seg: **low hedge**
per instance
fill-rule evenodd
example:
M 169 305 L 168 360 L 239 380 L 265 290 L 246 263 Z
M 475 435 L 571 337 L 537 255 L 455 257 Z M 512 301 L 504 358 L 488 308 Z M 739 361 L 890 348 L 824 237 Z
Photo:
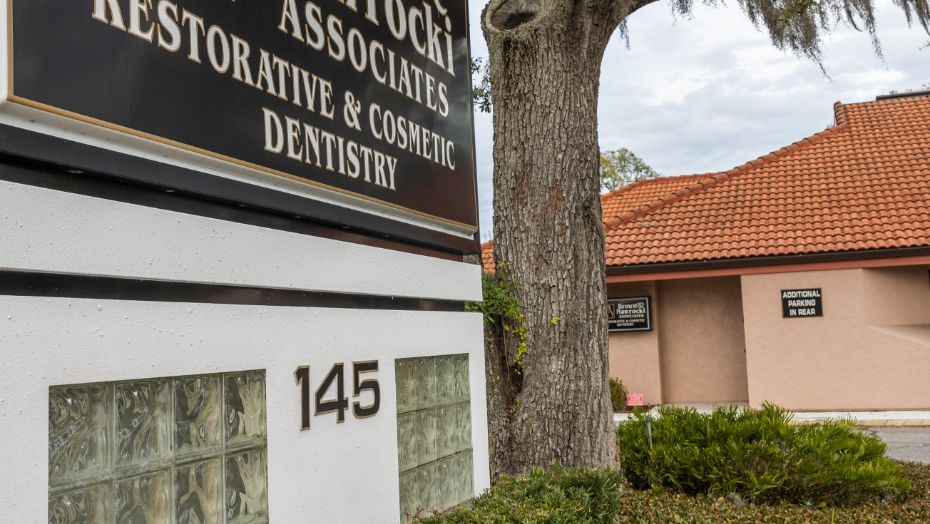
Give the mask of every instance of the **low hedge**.
M 748 504 L 731 497 L 690 496 L 670 491 L 636 490 L 622 484 L 619 475 L 614 471 L 571 470 L 555 467 L 549 471 L 535 470 L 528 476 L 502 478 L 487 492 L 473 501 L 470 509 L 460 508 L 442 515 L 417 520 L 417 524 L 586 524 L 590 523 L 681 524 L 908 524 L 930 523 L 930 465 L 895 462 L 902 478 L 910 482 L 912 490 L 893 499 L 843 507 L 822 507 L 788 504 Z
M 639 411 L 617 430 L 620 463 L 629 484 L 638 489 L 670 490 L 689 495 L 703 494 L 714 498 L 725 496 L 746 502 L 775 504 L 784 502 L 809 505 L 847 505 L 873 501 L 888 500 L 909 490 L 909 482 L 901 477 L 897 466 L 883 456 L 887 447 L 879 438 L 863 433 L 851 421 L 832 421 L 814 424 L 792 424 L 790 412 L 773 405 L 755 410 L 719 407 L 710 414 L 701 414 L 690 408 L 667 406 L 659 407 L 659 417 L 651 421 L 654 448 L 648 445 L 645 412 Z
M 930 524 L 930 465 L 894 461 L 902 477 L 910 482 L 913 490 L 892 500 L 876 501 L 851 506 L 819 507 L 785 503 L 777 504 L 749 504 L 740 502 L 728 497 L 689 496 L 669 491 L 660 492 L 636 490 L 631 489 L 624 492 L 618 512 L 618 523 L 643 524 L 714 524 L 718 523 L 737 524 Z

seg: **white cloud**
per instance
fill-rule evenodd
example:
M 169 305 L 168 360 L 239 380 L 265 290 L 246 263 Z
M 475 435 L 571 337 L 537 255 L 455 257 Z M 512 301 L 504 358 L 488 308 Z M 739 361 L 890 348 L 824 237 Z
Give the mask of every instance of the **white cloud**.
M 725 171 L 824 129 L 833 122 L 833 102 L 865 102 L 892 91 L 918 90 L 930 80 L 930 50 L 918 50 L 930 37 L 918 26 L 908 28 L 903 12 L 889 0 L 877 0 L 876 16 L 885 62 L 875 58 L 868 35 L 841 26 L 825 40 L 824 66 L 831 78 L 824 77 L 817 64 L 774 49 L 767 35 L 757 30 L 735 6 L 711 8 L 696 4 L 693 18 L 674 20 L 667 5 L 658 2 L 639 11 L 628 20 L 631 50 L 616 36 L 605 53 L 598 115 L 601 149 L 629 148 L 662 174 L 673 175 Z M 492 229 L 492 120 L 490 115 L 476 113 L 476 135 L 481 237 L 488 238 Z M 487 57 L 486 45 L 481 33 L 479 16 L 484 3 L 471 5 L 472 55 Z

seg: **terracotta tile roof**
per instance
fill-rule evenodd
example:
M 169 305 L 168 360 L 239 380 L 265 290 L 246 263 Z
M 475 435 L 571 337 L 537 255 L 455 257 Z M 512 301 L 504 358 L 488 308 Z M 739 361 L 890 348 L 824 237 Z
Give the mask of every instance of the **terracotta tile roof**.
M 655 201 L 674 192 L 684 188 L 711 175 L 707 174 L 697 175 L 670 177 L 642 180 L 601 196 L 602 210 L 602 217 L 606 221 L 611 218 L 617 217 Z
M 483 270 L 489 272 L 494 272 L 496 268 L 493 252 L 493 246 L 494 242 L 493 239 L 481 245 L 481 258 Z
M 645 180 L 602 196 L 603 217 L 607 234 L 607 266 L 618 266 L 925 246 L 930 246 L 930 95 L 845 105 L 836 103 L 834 127 L 724 173 Z M 486 265 L 492 256 L 489 249 L 483 253 Z

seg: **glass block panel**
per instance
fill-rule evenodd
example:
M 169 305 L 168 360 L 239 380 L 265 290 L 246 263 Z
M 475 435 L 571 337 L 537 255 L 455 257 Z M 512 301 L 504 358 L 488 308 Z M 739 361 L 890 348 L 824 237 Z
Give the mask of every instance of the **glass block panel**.
M 111 524 L 111 498 L 109 484 L 96 484 L 83 489 L 49 497 L 49 505 L 48 510 L 49 524 Z
M 471 407 L 469 401 L 455 405 L 455 413 L 457 436 L 457 448 L 459 452 L 472 447 Z
M 110 388 L 106 385 L 70 386 L 49 389 L 49 486 L 60 486 L 76 481 L 98 478 L 109 472 L 109 460 L 110 454 L 108 433 L 110 410 Z
M 469 360 L 467 354 L 453 355 L 455 382 L 455 400 L 459 402 L 469 400 L 470 398 L 470 387 Z
M 171 451 L 169 422 L 170 392 L 167 380 L 149 380 L 132 383 L 123 383 L 115 385 L 116 411 L 116 443 L 117 447 L 116 464 L 117 468 L 125 468 L 155 462 L 163 462 L 169 459 Z
M 235 447 L 261 443 L 266 438 L 265 389 L 265 374 L 262 370 L 236 374 L 227 374 L 224 379 L 225 399 L 225 434 L 227 441 L 227 447 Z
M 421 410 L 435 406 L 436 402 L 436 384 L 437 380 L 436 369 L 436 358 L 419 358 L 415 360 L 415 378 L 417 386 L 417 402 L 416 409 Z
M 473 480 L 471 473 L 465 475 L 464 468 L 470 467 L 471 447 L 471 421 L 468 355 L 446 355 L 434 357 L 399 360 L 395 363 L 398 398 L 398 461 L 400 473 L 400 522 L 406 522 L 409 516 L 425 517 L 471 499 Z M 404 392 L 409 391 L 411 376 L 415 385 L 413 406 Z
M 226 457 L 226 515 L 228 524 L 255 524 L 268 522 L 267 467 L 266 455 L 264 450 L 254 450 Z
M 459 430 L 457 426 L 456 410 L 456 406 L 444 406 L 436 409 L 437 417 L 436 427 L 437 441 L 437 457 L 442 458 L 453 454 L 458 451 L 458 438 Z
M 416 412 L 416 434 L 418 453 L 417 463 L 421 465 L 437 460 L 436 417 L 436 413 L 435 409 L 429 409 Z
M 176 467 L 174 478 L 174 488 L 176 515 L 176 524 L 223 524 L 222 503 L 223 499 L 222 488 L 222 466 L 219 458 Z
M 397 401 L 397 413 L 405 413 L 416 409 L 416 390 L 415 359 L 403 359 L 395 361 L 395 373 Z
M 403 472 L 415 468 L 418 464 L 418 454 L 417 443 L 416 422 L 417 418 L 416 413 L 406 413 L 408 414 L 398 415 L 397 438 L 398 436 L 398 457 L 399 471 Z
M 176 441 L 176 448 L 179 456 L 192 455 L 219 449 L 222 444 L 222 418 L 220 413 L 221 395 L 221 379 L 219 375 L 187 377 L 174 380 L 175 397 Z
M 465 502 L 474 498 L 474 474 L 473 453 L 470 449 L 455 456 L 459 458 L 458 471 L 459 475 L 460 503 Z
M 438 461 L 437 465 L 439 481 L 439 493 L 438 508 L 445 509 L 452 507 L 458 504 L 460 496 L 460 488 L 455 477 L 456 463 L 455 456 L 449 456 Z
M 417 511 L 421 507 L 420 502 L 420 491 L 418 483 L 418 471 L 414 469 L 401 474 L 399 479 L 400 495 L 400 523 L 405 524 L 413 517 L 417 515 Z
M 155 378 L 77 386 L 56 386 L 49 389 L 49 523 L 61 524 L 268 524 L 265 371 L 245 371 L 236 373 L 174 378 Z M 412 412 L 411 433 L 415 435 L 415 417 Z M 415 468 L 417 450 L 415 444 L 412 453 Z
M 455 402 L 455 390 L 456 382 L 454 370 L 453 356 L 450 355 L 446 356 L 441 356 L 436 358 L 436 368 L 437 382 L 436 386 L 437 392 L 437 405 L 445 405 Z
M 168 524 L 172 523 L 170 476 L 170 471 L 159 471 L 154 473 L 116 481 L 114 485 L 114 502 L 117 524 Z
M 439 486 L 440 482 L 438 464 L 434 462 L 425 466 L 421 466 L 417 469 L 419 494 L 420 504 L 422 509 L 421 516 L 427 516 L 439 508 L 441 502 L 440 497 Z

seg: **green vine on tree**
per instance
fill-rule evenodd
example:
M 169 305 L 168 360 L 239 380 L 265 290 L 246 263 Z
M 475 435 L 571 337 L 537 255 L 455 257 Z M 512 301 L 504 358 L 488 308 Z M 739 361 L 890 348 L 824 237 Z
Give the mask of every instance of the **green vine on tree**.
M 506 278 L 506 271 L 504 265 L 500 264 L 495 272 L 484 272 L 482 279 L 482 288 L 483 302 L 466 303 L 466 311 L 483 313 L 484 321 L 487 325 L 494 325 L 499 321 L 503 330 L 516 336 L 519 341 L 514 362 L 516 373 L 520 374 L 523 356 L 529 351 L 526 343 L 527 335 L 527 327 L 521 303 L 517 297 L 523 291 L 518 282 Z

